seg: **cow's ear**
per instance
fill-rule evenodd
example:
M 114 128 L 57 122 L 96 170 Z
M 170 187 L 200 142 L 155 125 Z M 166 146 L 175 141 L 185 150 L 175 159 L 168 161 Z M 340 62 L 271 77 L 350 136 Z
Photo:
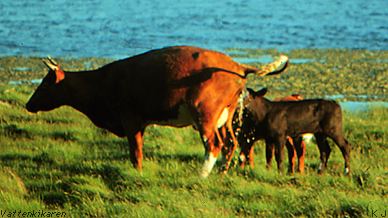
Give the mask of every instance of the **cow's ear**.
M 64 72 L 60 67 L 58 64 L 58 68 L 55 72 L 56 76 L 56 84 L 57 84 L 62 81 L 65 77 L 65 73 Z
M 260 90 L 255 94 L 258 96 L 264 96 L 267 92 L 268 91 L 267 88 L 264 88 Z
M 52 71 L 55 72 L 56 80 L 55 84 L 56 83 L 57 84 L 62 81 L 65 77 L 65 73 L 64 72 L 61 68 L 59 64 L 50 57 L 46 58 L 48 59 L 44 59 L 42 60 L 45 65 Z

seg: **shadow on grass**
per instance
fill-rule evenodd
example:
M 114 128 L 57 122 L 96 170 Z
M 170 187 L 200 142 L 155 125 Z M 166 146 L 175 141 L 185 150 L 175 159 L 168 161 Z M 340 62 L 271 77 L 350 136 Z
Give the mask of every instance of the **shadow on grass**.
M 12 162 L 15 161 L 28 161 L 32 160 L 33 157 L 31 155 L 27 154 L 14 153 L 10 153 L 8 154 L 1 154 L 0 157 L 0 161 L 6 163 Z
M 145 159 L 148 160 L 154 160 L 158 162 L 175 160 L 176 161 L 186 163 L 198 162 L 202 162 L 204 158 L 202 156 L 195 154 L 184 154 L 180 153 L 174 154 L 164 154 L 157 152 L 151 152 L 149 153 L 145 153 Z
M 11 164 L 12 166 L 12 162 L 29 161 L 31 161 L 35 163 L 39 166 L 46 165 L 51 165 L 55 166 L 56 165 L 56 161 L 46 152 L 41 152 L 41 153 L 34 156 L 29 154 L 14 153 L 4 154 L 0 154 L 0 160 L 4 165 Z
M 11 137 L 15 139 L 16 138 L 26 138 L 31 139 L 32 137 L 30 133 L 26 130 L 17 126 L 18 125 L 13 124 L 9 124 L 9 125 L 4 126 L 0 132 L 3 136 L 4 135 Z
M 126 141 L 93 141 L 93 146 L 96 146 L 98 150 L 96 151 L 101 150 L 101 155 L 86 157 L 86 159 L 94 160 L 111 161 L 130 161 L 130 157 L 129 146 Z M 143 147 L 143 157 L 145 161 L 151 160 L 156 162 L 169 161 L 173 160 L 185 163 L 198 162 L 203 162 L 203 156 L 198 154 L 186 153 L 163 153 L 163 148 L 147 147 Z M 113 143 L 115 147 L 111 147 L 111 145 Z M 107 146 L 110 146 L 109 150 L 107 150 Z
M 58 207 L 62 207 L 66 204 L 79 205 L 90 199 L 99 198 L 110 200 L 117 197 L 109 194 L 105 194 L 104 190 L 97 187 L 94 181 L 99 180 L 110 190 L 119 193 L 125 190 L 134 190 L 148 183 L 123 173 L 119 167 L 105 164 L 101 165 L 87 166 L 80 163 L 76 163 L 74 164 L 61 165 L 53 164 L 60 169 L 62 173 L 53 177 L 48 176 L 33 180 L 29 180 L 26 184 L 27 189 L 31 194 L 31 196 L 38 196 L 46 205 Z

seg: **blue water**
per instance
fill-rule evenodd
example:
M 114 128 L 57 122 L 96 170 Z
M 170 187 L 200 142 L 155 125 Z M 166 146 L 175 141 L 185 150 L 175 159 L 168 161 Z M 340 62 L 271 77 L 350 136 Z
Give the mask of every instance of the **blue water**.
M 82 57 L 89 56 L 118 58 L 132 55 L 152 49 L 172 45 L 187 44 L 221 50 L 233 47 L 250 48 L 276 48 L 282 50 L 302 48 L 340 48 L 388 50 L 388 0 L 329 0 L 321 1 L 311 0 L 307 1 L 299 0 L 230 0 L 220 1 L 198 0 L 114 0 L 108 1 L 86 0 L 73 1 L 59 0 L 0 0 L 0 55 L 44 56 L 48 54 L 53 56 Z
M 369 110 L 369 109 L 378 107 L 379 108 L 388 108 L 388 102 L 380 101 L 369 102 L 355 101 L 347 101 L 343 102 L 339 102 L 343 110 L 345 110 L 351 112 L 360 111 L 364 111 Z

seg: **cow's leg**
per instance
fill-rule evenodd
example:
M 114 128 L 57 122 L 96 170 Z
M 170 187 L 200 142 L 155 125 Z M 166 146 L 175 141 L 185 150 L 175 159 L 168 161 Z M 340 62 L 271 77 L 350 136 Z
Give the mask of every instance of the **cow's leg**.
M 146 127 L 142 125 L 142 121 L 139 115 L 136 114 L 131 112 L 132 111 L 125 110 L 125 113 L 121 114 L 122 124 L 127 136 L 128 141 L 129 145 L 130 156 L 130 160 L 133 166 L 140 171 L 142 170 L 142 161 L 143 155 L 142 151 L 143 145 L 143 135 L 145 128 Z
M 221 73 L 219 74 L 213 74 L 211 79 L 202 83 L 194 93 L 195 97 L 195 101 L 192 104 L 193 112 L 192 117 L 194 118 L 197 125 L 203 141 L 205 149 L 205 161 L 201 171 L 201 176 L 206 177 L 208 176 L 215 164 L 217 157 L 223 146 L 222 140 L 216 140 L 219 134 L 218 129 L 225 125 L 230 115 L 234 113 L 238 98 L 243 84 L 237 81 L 229 79 L 230 75 Z M 219 93 L 221 89 L 223 93 Z
M 266 167 L 267 169 L 271 169 L 271 164 L 272 160 L 275 150 L 274 144 L 270 140 L 266 140 L 265 142 L 266 146 Z
M 231 161 L 232 161 L 233 157 L 238 145 L 238 141 L 236 138 L 233 128 L 234 113 L 235 113 L 237 106 L 237 102 L 235 103 L 230 105 L 226 108 L 227 114 L 227 118 L 225 123 L 222 127 L 221 130 L 223 137 L 223 141 L 225 146 L 223 148 L 223 157 L 224 157 L 223 161 L 224 173 L 229 169 Z M 224 109 L 223 114 L 225 110 L 226 109 Z
M 230 114 L 227 121 L 225 125 L 228 133 L 230 137 L 229 141 L 231 141 L 230 144 L 232 146 L 228 147 L 228 152 L 226 156 L 225 169 L 226 172 L 229 169 L 231 161 L 232 161 L 233 157 L 238 145 L 238 142 L 235 136 L 232 125 L 233 120 L 234 110 L 232 114 L 231 112 Z M 226 139 L 228 137 L 225 137 L 225 141 Z
M 227 131 L 225 124 L 220 130 L 221 132 L 221 136 L 224 142 L 224 146 L 222 148 L 222 162 L 225 163 L 226 163 L 228 155 L 232 145 L 232 140 L 228 134 Z
M 201 137 L 204 144 L 205 150 L 205 160 L 202 168 L 200 173 L 201 177 L 206 178 L 210 173 L 216 162 L 217 158 L 218 155 L 221 149 L 216 143 L 216 131 L 219 131 L 213 129 L 213 131 L 209 130 L 205 129 L 204 131 L 200 131 Z
M 222 139 L 218 130 L 217 121 L 219 116 L 214 116 L 214 114 L 206 113 L 200 113 L 199 111 L 198 116 L 197 124 L 200 135 L 204 145 L 205 151 L 205 160 L 202 168 L 200 173 L 201 177 L 205 178 L 209 175 L 216 162 L 217 157 L 221 150 L 223 145 Z M 202 109 L 206 112 L 208 110 Z M 220 114 L 222 113 L 217 113 Z
M 127 136 L 129 144 L 130 152 L 130 160 L 134 167 L 139 170 L 141 171 L 142 169 L 142 163 L 143 155 L 142 151 L 143 143 L 143 137 L 144 129 L 141 130 L 133 132 L 135 133 L 129 134 Z
M 293 138 L 287 136 L 286 145 L 288 152 L 289 165 L 288 166 L 288 173 L 290 174 L 294 174 L 294 169 L 296 158 L 296 152 L 294 146 L 294 142 Z
M 217 127 L 214 131 L 217 138 L 216 139 L 216 145 L 217 143 L 220 147 L 221 148 L 222 148 L 224 144 L 224 141 L 223 136 L 222 138 L 218 128 Z
M 325 135 L 321 134 L 315 134 L 315 136 L 318 146 L 320 153 L 320 158 L 321 162 L 318 168 L 318 173 L 321 174 L 323 173 L 327 166 L 328 159 L 330 155 L 331 149 L 329 145 Z
M 296 150 L 297 155 L 298 159 L 298 172 L 303 174 L 304 172 L 304 162 L 305 152 L 306 146 L 302 136 L 301 136 L 294 138 L 294 147 Z
M 342 134 L 336 134 L 338 135 L 330 136 L 330 137 L 339 147 L 341 151 L 345 161 L 344 172 L 345 175 L 349 175 L 350 173 L 350 152 L 351 148 L 349 143 L 348 142 L 343 136 Z

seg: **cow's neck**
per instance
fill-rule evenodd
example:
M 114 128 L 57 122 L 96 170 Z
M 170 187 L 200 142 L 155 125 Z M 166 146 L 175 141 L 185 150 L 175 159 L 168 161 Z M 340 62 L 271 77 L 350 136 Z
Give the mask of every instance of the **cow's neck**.
M 68 77 L 65 86 L 65 90 L 67 98 L 67 102 L 66 104 L 85 114 L 96 126 L 107 129 L 108 130 L 119 136 L 125 136 L 124 131 L 118 118 L 117 113 L 112 112 L 112 105 L 103 97 L 106 96 L 103 82 L 106 82 L 103 75 L 105 71 L 101 70 L 94 70 L 96 71 L 91 71 L 68 73 Z
M 99 79 L 101 72 L 98 70 L 92 70 L 94 71 L 70 72 L 66 72 L 66 79 L 64 80 L 65 84 L 65 96 L 67 96 L 67 100 L 66 104 L 88 115 L 88 110 L 89 112 L 91 106 L 96 103 L 96 97 L 98 96 L 98 92 L 101 88 L 101 84 L 102 80 L 101 78 Z

